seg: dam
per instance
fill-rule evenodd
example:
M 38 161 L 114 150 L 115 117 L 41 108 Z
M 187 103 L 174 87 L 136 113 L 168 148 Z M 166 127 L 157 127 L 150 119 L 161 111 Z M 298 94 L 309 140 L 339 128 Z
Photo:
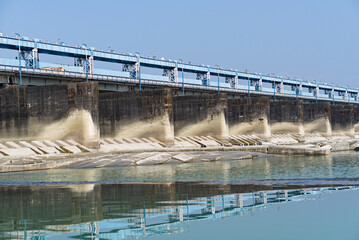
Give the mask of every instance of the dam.
M 26 85 L 10 85 L 0 90 L 0 134 L 1 146 L 0 153 L 5 156 L 17 153 L 19 148 L 30 148 L 32 153 L 71 152 L 72 146 L 81 145 L 83 149 L 111 148 L 120 150 L 119 146 L 142 144 L 155 145 L 162 148 L 181 147 L 197 148 L 243 146 L 260 146 L 264 141 L 287 145 L 288 142 L 299 143 L 304 141 L 339 138 L 356 139 L 359 109 L 357 104 L 339 103 L 333 105 L 329 102 L 322 101 L 318 102 L 300 99 L 276 98 L 263 96 L 229 95 L 225 93 L 200 93 L 186 96 L 178 95 L 174 89 L 166 88 L 119 92 L 100 91 L 96 81 L 55 85 L 32 86 Z
M 71 46 L 22 37 L 14 38 L 0 35 L 0 49 L 19 51 L 17 59 L 0 58 L 0 153 L 3 157 L 37 156 L 94 152 L 167 152 L 209 150 L 223 151 L 228 150 L 281 154 L 317 155 L 327 154 L 331 151 L 349 150 L 357 147 L 357 136 L 359 129 L 358 89 L 333 85 L 254 73 L 242 72 L 232 69 L 218 68 L 175 61 L 100 50 L 85 46 Z M 40 54 L 55 55 L 74 59 L 74 66 L 40 61 Z M 97 61 L 117 63 L 123 70 L 100 69 L 94 66 Z M 186 162 L 191 156 L 171 157 L 171 161 Z M 164 157 L 156 154 L 151 160 Z M 154 70 L 160 70 L 163 74 L 155 74 Z

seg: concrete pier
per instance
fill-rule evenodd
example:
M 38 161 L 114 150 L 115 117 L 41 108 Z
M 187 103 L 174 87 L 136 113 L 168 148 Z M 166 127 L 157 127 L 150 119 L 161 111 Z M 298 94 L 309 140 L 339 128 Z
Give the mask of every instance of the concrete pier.
M 303 116 L 303 104 L 302 100 L 283 99 L 279 99 L 275 100 L 271 99 L 270 104 L 270 116 L 269 121 L 271 129 L 271 134 L 286 133 L 290 133 L 304 135 Z
M 227 98 L 226 94 L 201 94 L 203 95 L 185 96 L 175 96 L 174 99 L 173 109 L 174 125 L 174 130 L 175 136 L 212 136 L 219 140 L 228 141 L 227 109 Z
M 354 108 L 352 104 L 338 104 L 334 105 L 331 105 L 331 123 L 332 131 L 335 132 L 345 132 L 350 134 L 354 134 Z
M 99 110 L 101 137 L 126 138 L 141 138 L 152 137 L 168 144 L 173 144 L 174 138 L 172 114 L 172 94 L 170 89 L 162 89 L 158 90 L 135 91 L 129 92 L 101 92 L 99 100 Z
M 0 90 L 0 141 L 6 141 L 40 139 L 54 140 L 63 139 L 73 139 L 89 146 L 97 146 L 99 137 L 98 130 L 98 85 L 95 83 L 72 83 L 72 84 L 37 86 L 11 86 Z
M 231 135 L 255 134 L 259 134 L 266 137 L 270 137 L 270 129 L 268 121 L 269 113 L 269 97 L 243 97 L 236 99 L 228 99 L 227 101 L 229 133 Z
M 303 116 L 304 132 L 307 133 L 319 133 L 324 134 L 328 136 L 331 136 L 332 130 L 330 122 L 331 120 L 331 108 L 330 103 L 326 102 L 303 102 Z

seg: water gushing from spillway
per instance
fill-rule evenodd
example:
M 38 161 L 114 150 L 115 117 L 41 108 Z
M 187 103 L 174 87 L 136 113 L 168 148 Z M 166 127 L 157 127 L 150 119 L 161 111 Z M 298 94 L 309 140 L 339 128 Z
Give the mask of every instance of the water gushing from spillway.
M 321 118 L 312 122 L 304 124 L 304 129 L 305 133 L 324 133 L 329 136 L 331 136 L 332 135 L 330 122 L 328 118 Z
M 41 140 L 52 140 L 63 139 L 68 137 L 86 141 L 86 142 L 97 141 L 99 134 L 98 129 L 93 121 L 91 114 L 85 110 L 75 110 L 70 112 L 67 117 L 55 122 L 45 126 L 36 139 Z
M 354 124 L 354 131 L 355 133 L 359 133 L 359 123 L 355 123 L 357 124 Z
M 166 140 L 170 140 L 173 139 L 174 133 L 173 125 L 171 123 L 167 111 L 164 115 L 157 117 L 151 120 L 145 121 L 137 121 L 132 123 L 122 124 L 119 127 L 119 129 L 116 134 L 116 138 L 140 138 L 151 137 L 158 138 Z
M 332 136 L 332 128 L 329 120 L 327 117 L 326 121 L 327 133 L 328 136 Z
M 251 122 L 246 122 L 240 123 L 230 127 L 229 132 L 230 135 L 242 135 L 257 134 L 261 134 L 265 136 L 265 137 L 269 137 L 271 133 L 271 131 L 270 126 L 269 126 L 267 117 L 264 117 L 264 118 L 260 120 L 258 119 Z
M 223 139 L 227 139 L 229 135 L 229 132 L 224 112 L 223 111 L 218 114 L 214 115 L 208 115 L 206 119 L 203 120 L 193 124 L 188 125 L 177 131 L 176 131 L 175 135 L 181 137 L 192 136 L 208 136 L 208 135 L 216 137 Z
M 285 122 L 277 122 L 279 123 L 275 123 L 271 124 L 270 129 L 271 127 L 271 133 L 274 134 L 285 134 L 290 133 L 299 134 L 303 134 L 303 128 L 302 124 L 297 123 Z

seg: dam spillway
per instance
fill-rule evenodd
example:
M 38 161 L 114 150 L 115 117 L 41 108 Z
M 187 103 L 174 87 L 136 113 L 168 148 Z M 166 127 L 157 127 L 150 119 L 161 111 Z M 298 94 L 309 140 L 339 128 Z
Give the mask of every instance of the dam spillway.
M 268 138 L 276 134 L 290 133 L 300 135 L 312 133 L 319 133 L 329 137 L 334 133 L 344 133 L 350 135 L 355 135 L 355 126 L 358 126 L 359 108 L 356 104 L 344 103 L 332 105 L 328 102 L 307 101 L 300 99 L 277 98 L 258 96 L 249 96 L 244 94 L 232 95 L 212 93 L 199 93 L 195 95 L 183 96 L 179 95 L 172 89 L 153 89 L 138 91 L 114 92 L 107 92 L 99 91 L 98 84 L 94 82 L 82 82 L 69 84 L 38 86 L 24 86 L 12 85 L 0 90 L 0 137 L 2 142 L 28 140 L 75 140 L 88 147 L 98 147 L 101 138 L 147 138 L 151 137 L 169 145 L 173 144 L 176 137 L 210 136 L 221 142 L 228 142 L 230 135 L 256 135 L 263 138 Z
M 359 130 L 359 90 L 351 87 L 264 74 L 182 62 L 161 58 L 136 55 L 96 49 L 86 45 L 72 46 L 61 43 L 51 43 L 19 36 L 15 38 L 0 34 L 0 48 L 9 51 L 19 51 L 17 60 L 0 57 L 0 154 L 7 156 L 22 153 L 38 154 L 88 152 L 92 149 L 111 149 L 111 151 L 144 150 L 167 151 L 174 146 L 174 152 L 179 148 L 196 149 L 200 148 L 260 145 L 272 145 L 256 150 L 266 152 L 277 151 L 273 144 L 283 145 L 308 143 L 323 152 L 329 149 L 348 149 L 348 144 L 354 149 L 359 147 L 356 134 Z M 74 65 L 42 62 L 42 55 L 57 56 L 74 60 Z M 281 151 L 290 154 L 297 150 L 288 148 Z M 345 139 L 344 143 L 338 143 L 335 139 Z

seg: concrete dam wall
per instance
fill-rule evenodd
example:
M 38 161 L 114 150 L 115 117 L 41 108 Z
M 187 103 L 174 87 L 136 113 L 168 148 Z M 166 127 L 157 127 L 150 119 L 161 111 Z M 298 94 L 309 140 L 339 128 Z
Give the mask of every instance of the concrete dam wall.
M 86 145 L 94 145 L 98 144 L 99 133 L 98 130 L 98 86 L 94 83 L 73 83 L 75 84 L 36 86 L 11 86 L 0 90 L 0 141 L 29 140 L 40 140 L 44 139 L 51 140 L 55 140 L 67 138 L 72 138 L 77 140 Z
M 338 104 L 336 105 L 332 105 L 330 109 L 331 109 L 331 127 L 333 132 L 338 132 L 343 131 L 354 134 L 354 106 L 350 104 Z
M 175 96 L 174 99 L 173 111 L 174 117 L 174 132 L 175 136 L 185 137 L 188 136 L 212 136 L 220 140 L 226 140 L 228 137 L 227 112 L 227 96 L 224 94 L 202 94 L 204 95 L 184 96 Z
M 166 143 L 173 143 L 174 135 L 173 131 L 172 105 L 173 99 L 171 90 L 167 89 L 158 89 L 160 90 L 128 92 L 105 92 L 100 94 L 99 103 L 100 129 L 102 137 L 121 138 L 141 138 L 152 137 Z
M 198 93 L 198 95 L 184 96 L 175 95 L 172 89 L 156 89 L 139 91 L 119 92 L 99 92 L 97 83 L 74 83 L 70 84 L 39 86 L 11 86 L 0 90 L 0 141 L 41 140 L 73 139 L 87 146 L 96 147 L 99 143 L 99 138 L 154 138 L 164 143 L 171 145 L 176 137 L 201 136 L 211 136 L 221 141 L 226 141 L 230 135 L 249 135 L 254 134 L 266 138 L 274 134 L 291 133 L 301 135 L 308 133 L 321 133 L 329 136 L 334 132 L 342 132 L 353 134 L 359 130 L 359 107 L 352 104 L 332 104 L 328 102 L 314 102 L 291 99 L 273 99 L 269 97 L 263 97 L 240 95 L 231 95 L 212 93 Z
M 303 111 L 302 118 L 304 130 L 305 133 L 320 133 L 329 136 L 332 134 L 331 119 L 332 119 L 331 114 L 331 104 L 327 102 L 317 102 L 319 103 L 311 102 L 303 102 Z
M 229 134 L 232 135 L 253 134 L 257 134 L 262 135 L 265 137 L 269 137 L 270 133 L 269 118 L 269 97 L 255 97 L 249 98 L 244 96 L 237 99 L 227 99 L 228 116 Z
M 287 133 L 304 134 L 303 119 L 303 101 L 301 100 L 296 101 L 296 100 L 279 99 L 275 100 L 271 99 L 269 108 L 270 110 L 269 121 L 271 130 L 271 134 L 282 134 Z

